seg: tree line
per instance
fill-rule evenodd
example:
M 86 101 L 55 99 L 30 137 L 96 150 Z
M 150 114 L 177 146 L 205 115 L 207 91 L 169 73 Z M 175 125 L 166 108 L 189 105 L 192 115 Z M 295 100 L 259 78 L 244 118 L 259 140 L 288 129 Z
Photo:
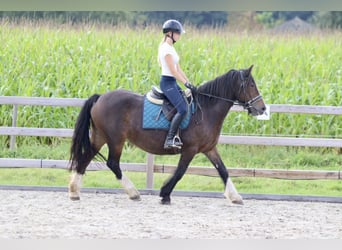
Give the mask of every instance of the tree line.
M 153 11 L 149 12 L 133 11 L 129 12 L 119 11 L 106 12 L 100 11 L 33 11 L 16 11 L 14 12 L 0 12 L 0 18 L 4 18 L 16 21 L 23 19 L 44 20 L 48 19 L 62 23 L 80 23 L 84 22 L 103 23 L 113 25 L 124 23 L 128 25 L 146 25 L 155 24 L 159 25 L 167 19 L 177 19 L 184 23 L 198 27 L 207 26 L 223 26 L 233 22 L 236 17 L 233 12 L 219 11 L 180 11 L 176 12 L 172 11 Z M 257 11 L 252 11 L 247 14 L 256 22 L 267 27 L 271 27 L 282 22 L 292 19 L 296 16 L 308 22 L 324 28 L 342 29 L 342 11 L 319 12 L 311 11 L 275 11 L 271 12 Z

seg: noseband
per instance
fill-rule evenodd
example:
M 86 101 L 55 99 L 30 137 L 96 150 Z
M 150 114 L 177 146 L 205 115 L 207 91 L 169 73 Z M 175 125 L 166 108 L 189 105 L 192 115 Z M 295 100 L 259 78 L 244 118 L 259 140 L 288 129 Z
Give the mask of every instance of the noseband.
M 246 102 L 242 102 L 237 100 L 234 100 L 217 96 L 211 95 L 212 94 L 200 93 L 199 91 L 198 95 L 199 94 L 214 98 L 228 102 L 233 103 L 233 105 L 237 105 L 241 106 L 245 109 L 247 109 L 254 108 L 253 104 L 263 98 L 261 97 L 263 96 L 259 95 Z M 243 71 L 241 69 L 239 72 L 242 82 L 240 86 L 239 93 L 240 94 L 242 90 L 244 92 L 244 96 L 246 96 L 246 87 L 248 84 L 248 82 L 249 78 L 245 78 L 243 75 Z

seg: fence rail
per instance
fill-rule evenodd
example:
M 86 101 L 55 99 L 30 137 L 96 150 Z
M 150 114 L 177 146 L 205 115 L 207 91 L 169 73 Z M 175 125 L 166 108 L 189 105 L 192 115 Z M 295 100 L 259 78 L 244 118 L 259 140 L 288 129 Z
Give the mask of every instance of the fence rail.
M 299 146 L 322 147 L 342 147 L 342 139 L 313 138 L 304 138 L 282 137 L 258 136 L 233 136 L 221 135 L 219 139 L 219 143 L 224 144 L 254 145 L 277 146 Z M 72 137 L 73 129 L 47 128 L 38 128 L 16 127 L 0 127 L 0 135 L 21 136 L 41 136 L 64 137 Z
M 32 97 L 0 96 L 0 104 L 13 105 L 13 120 L 11 127 L 0 127 L 0 135 L 7 135 L 11 136 L 11 148 L 14 148 L 15 140 L 15 136 L 42 136 L 65 137 L 71 137 L 74 129 L 56 128 L 39 128 L 17 127 L 18 105 L 56 106 L 61 107 L 81 107 L 86 99 L 70 98 L 52 98 Z M 299 146 L 322 147 L 331 147 L 342 148 L 342 139 L 310 138 L 277 137 L 263 136 L 233 136 L 221 135 L 218 143 L 225 144 L 259 145 L 276 146 Z M 341 171 L 278 170 L 262 169 L 244 169 L 233 168 L 229 169 L 231 176 L 243 176 L 262 177 L 292 179 L 341 179 Z M 270 113 L 285 113 L 308 114 L 331 115 L 342 115 L 342 106 L 321 106 L 270 104 Z M 131 171 L 146 172 L 147 176 L 147 188 L 153 188 L 153 173 L 157 172 L 162 173 L 169 173 L 174 171 L 175 166 L 168 166 L 155 164 L 153 155 L 147 154 L 147 163 L 122 163 L 121 166 L 123 170 Z M 68 168 L 68 162 L 61 160 L 18 159 L 0 158 L 0 167 L 15 167 L 20 168 L 29 167 L 52 168 Z M 211 176 L 217 176 L 217 172 L 214 168 L 204 167 L 190 167 L 187 173 Z M 104 163 L 92 162 L 87 170 L 101 170 L 106 169 Z M 238 112 L 243 112 L 242 108 L 238 106 L 233 106 L 231 111 Z
M 51 106 L 57 106 L 64 107 L 68 106 L 81 107 L 87 99 L 83 98 L 56 98 L 34 97 L 8 96 L 0 96 L 0 104 L 14 105 Z M 270 111 L 273 113 L 289 113 L 312 114 L 337 115 L 342 115 L 342 106 L 323 106 L 301 105 L 296 105 L 274 104 L 270 104 Z M 230 111 L 243 111 L 243 108 L 239 106 L 233 106 Z
M 235 177 L 258 177 L 273 178 L 297 180 L 306 180 L 323 179 L 338 180 L 342 179 L 342 170 L 334 171 L 323 171 L 301 170 L 279 170 L 275 169 L 243 168 L 228 168 L 230 176 Z M 64 169 L 68 169 L 69 163 L 67 160 L 56 160 L 34 159 L 15 159 L 15 161 L 10 158 L 0 158 L 0 168 L 41 168 Z M 187 169 L 187 174 L 219 177 L 217 170 L 212 167 L 200 166 L 193 166 Z M 146 163 L 120 163 L 121 171 L 140 172 L 146 172 Z M 153 164 L 153 173 L 174 173 L 176 166 L 174 165 L 169 165 Z M 91 162 L 86 171 L 96 171 L 109 170 L 104 162 Z

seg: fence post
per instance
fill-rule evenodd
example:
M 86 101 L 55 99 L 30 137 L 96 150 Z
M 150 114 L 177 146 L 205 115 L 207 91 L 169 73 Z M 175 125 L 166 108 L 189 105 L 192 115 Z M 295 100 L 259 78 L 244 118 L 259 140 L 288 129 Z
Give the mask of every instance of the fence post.
M 12 123 L 12 127 L 16 127 L 17 125 L 18 106 L 19 105 L 15 104 L 13 106 L 13 112 Z M 11 135 L 10 138 L 10 150 L 14 150 L 16 145 L 16 137 L 15 135 Z
M 146 172 L 147 176 L 146 181 L 146 188 L 149 189 L 153 189 L 154 183 L 154 160 L 155 156 L 153 154 L 147 153 L 147 167 Z

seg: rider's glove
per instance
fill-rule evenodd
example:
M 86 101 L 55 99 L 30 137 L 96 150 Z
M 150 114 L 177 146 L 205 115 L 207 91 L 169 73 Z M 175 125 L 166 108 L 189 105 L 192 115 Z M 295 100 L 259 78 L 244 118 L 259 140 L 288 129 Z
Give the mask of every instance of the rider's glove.
M 197 93 L 197 88 L 189 82 L 187 82 L 184 84 L 186 88 L 190 89 L 193 94 Z

